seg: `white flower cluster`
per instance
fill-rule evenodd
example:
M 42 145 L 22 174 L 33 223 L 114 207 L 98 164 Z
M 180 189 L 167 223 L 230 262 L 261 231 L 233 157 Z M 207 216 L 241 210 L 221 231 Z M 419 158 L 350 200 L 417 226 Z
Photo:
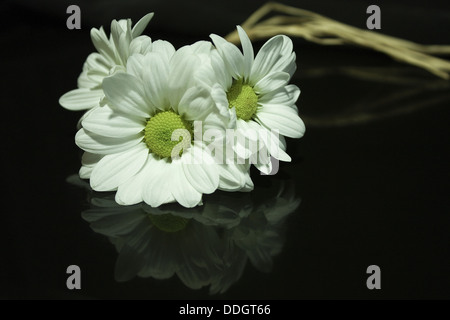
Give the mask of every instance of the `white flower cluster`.
M 90 179 L 90 186 L 97 191 L 116 191 L 115 201 L 122 205 L 132 205 L 143 201 L 153 207 L 166 203 L 177 202 L 186 207 L 193 207 L 202 203 L 202 195 L 212 193 L 218 189 L 228 191 L 250 191 L 254 187 L 248 171 L 252 163 L 264 174 L 272 172 L 273 160 L 290 161 L 284 137 L 299 138 L 304 134 L 305 128 L 295 104 L 300 92 L 299 88 L 288 83 L 296 68 L 292 42 L 288 37 L 280 35 L 268 40 L 255 57 L 252 45 L 245 31 L 238 26 L 243 52 L 220 36 L 211 34 L 212 42 L 202 41 L 176 49 L 168 41 L 154 40 L 141 34 L 154 14 L 150 12 L 132 27 L 131 20 L 112 21 L 109 39 L 102 28 L 91 30 L 91 37 L 97 51 L 88 56 L 78 80 L 78 88 L 63 95 L 59 103 L 68 110 L 87 110 L 80 120 L 80 128 L 75 137 L 76 144 L 84 150 L 80 178 Z

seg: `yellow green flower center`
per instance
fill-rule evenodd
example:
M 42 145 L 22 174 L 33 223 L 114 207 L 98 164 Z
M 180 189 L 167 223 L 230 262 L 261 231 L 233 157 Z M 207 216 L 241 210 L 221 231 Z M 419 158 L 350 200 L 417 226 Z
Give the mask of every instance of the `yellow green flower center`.
M 156 114 L 148 120 L 144 132 L 144 140 L 151 152 L 158 155 L 163 158 L 171 157 L 173 148 L 178 144 L 183 141 L 180 151 L 178 155 L 181 155 L 183 149 L 189 148 L 193 135 L 192 124 L 173 111 L 164 111 Z M 183 129 L 175 132 L 175 141 L 172 141 L 172 135 L 176 129 Z
M 227 97 L 229 104 L 230 108 L 234 107 L 236 110 L 236 114 L 238 118 L 242 119 L 247 121 L 251 119 L 256 112 L 257 108 L 258 98 L 254 90 L 251 86 L 247 84 L 243 84 L 242 78 L 241 80 L 233 80 L 232 86 L 227 93 Z
M 174 233 L 183 230 L 187 225 L 189 221 L 189 219 L 184 218 L 176 216 L 169 214 L 157 215 L 153 215 L 149 214 L 148 217 L 153 225 L 159 229 L 159 230 L 170 233 Z

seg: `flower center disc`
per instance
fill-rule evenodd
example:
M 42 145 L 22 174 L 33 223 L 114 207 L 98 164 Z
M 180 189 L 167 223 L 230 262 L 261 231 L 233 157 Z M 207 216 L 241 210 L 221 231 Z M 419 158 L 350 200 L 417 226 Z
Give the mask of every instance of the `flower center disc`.
M 150 150 L 154 153 L 164 158 L 171 157 L 173 148 L 182 141 L 184 141 L 184 143 L 180 145 L 181 147 L 179 154 L 180 156 L 183 149 L 189 147 L 193 135 L 192 130 L 192 126 L 189 121 L 184 120 L 180 115 L 172 111 L 166 111 L 158 113 L 149 119 L 144 130 L 145 138 L 145 142 Z M 176 129 L 182 129 L 175 132 L 175 138 L 180 137 L 176 140 L 172 142 L 172 135 Z
M 183 230 L 186 226 L 188 224 L 189 220 L 184 218 L 175 216 L 170 214 L 156 215 L 149 214 L 148 216 L 152 224 L 160 230 L 165 232 L 174 233 Z
M 229 104 L 229 108 L 235 107 L 237 117 L 247 121 L 250 120 L 255 113 L 257 109 L 257 104 L 258 100 L 257 96 L 252 87 L 247 84 L 243 84 L 241 80 L 234 80 L 232 85 L 230 89 L 227 93 L 227 97 Z

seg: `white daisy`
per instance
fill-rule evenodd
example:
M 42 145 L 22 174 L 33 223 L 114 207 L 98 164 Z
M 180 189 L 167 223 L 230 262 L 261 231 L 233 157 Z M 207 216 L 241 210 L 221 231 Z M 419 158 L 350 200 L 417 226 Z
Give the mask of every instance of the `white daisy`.
M 82 122 L 83 127 L 76 135 L 76 144 L 88 153 L 88 158 L 92 158 L 89 175 L 92 188 L 97 191 L 110 191 L 117 190 L 116 201 L 120 204 L 129 205 L 143 201 L 154 207 L 166 203 L 175 201 L 186 207 L 192 207 L 201 203 L 202 194 L 213 193 L 219 186 L 219 177 L 237 174 L 236 178 L 227 180 L 227 187 L 240 189 L 248 185 L 247 171 L 237 169 L 233 166 L 220 166 L 214 162 L 203 141 L 193 141 L 194 121 L 201 121 L 203 128 L 214 128 L 225 130 L 228 118 L 220 116 L 228 111 L 216 108 L 207 90 L 196 85 L 196 71 L 201 69 L 202 60 L 207 59 L 213 46 L 207 42 L 201 42 L 175 50 L 172 45 L 161 41 L 159 46 L 153 46 L 152 51 L 145 54 L 135 54 L 128 59 L 125 72 L 118 72 L 103 80 L 103 89 L 108 103 L 102 107 L 93 109 Z M 178 141 L 172 141 L 172 135 L 177 129 L 181 129 L 183 134 Z
M 64 108 L 71 110 L 87 110 L 93 108 L 98 105 L 103 96 L 102 85 L 103 79 L 110 74 L 110 72 L 116 68 L 120 69 L 126 66 L 127 58 L 134 53 L 144 53 L 151 48 L 151 39 L 146 36 L 140 36 L 143 31 L 153 16 L 153 13 L 149 13 L 141 19 L 131 28 L 131 19 L 113 20 L 111 24 L 111 36 L 108 38 L 102 26 L 101 29 L 91 28 L 91 38 L 94 45 L 98 52 L 91 53 L 86 60 L 83 66 L 83 70 L 78 79 L 78 89 L 70 91 L 60 97 L 59 102 Z
M 210 36 L 213 41 L 218 53 L 211 56 L 212 71 L 205 70 L 202 75 L 204 85 L 210 88 L 211 94 L 217 105 L 223 107 L 230 108 L 230 113 L 237 116 L 236 126 L 237 132 L 258 132 L 258 137 L 252 138 L 248 135 L 246 139 L 258 139 L 273 157 L 282 161 L 291 161 L 289 155 L 285 152 L 286 148 L 284 137 L 299 138 L 303 136 L 305 129 L 304 123 L 298 115 L 298 111 L 295 104 L 301 91 L 297 86 L 288 83 L 296 68 L 292 42 L 288 37 L 281 35 L 274 37 L 265 42 L 255 58 L 252 45 L 245 31 L 237 26 L 243 49 L 243 54 L 238 48 L 221 37 L 213 34 Z M 248 149 L 238 140 L 235 150 L 240 157 L 249 158 Z M 270 160 L 267 164 L 259 162 L 255 164 L 262 172 L 269 173 L 272 169 Z M 275 134 L 270 130 L 278 130 L 279 136 Z

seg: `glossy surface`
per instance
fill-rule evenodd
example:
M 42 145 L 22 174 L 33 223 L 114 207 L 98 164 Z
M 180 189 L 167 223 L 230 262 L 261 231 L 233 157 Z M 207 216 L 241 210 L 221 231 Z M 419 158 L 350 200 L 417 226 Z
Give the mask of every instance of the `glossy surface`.
M 93 50 L 86 25 L 78 32 L 65 29 L 65 5 L 60 4 L 46 11 L 20 6 L 3 6 L 10 26 L 2 31 L 4 82 L 1 96 L 3 139 L 3 232 L 0 287 L 0 298 L 78 298 L 201 299 L 405 298 L 450 298 L 450 209 L 449 190 L 450 84 L 416 68 L 397 63 L 380 54 L 356 48 L 323 47 L 295 40 L 299 68 L 292 81 L 303 90 L 297 105 L 308 130 L 301 140 L 287 140 L 292 163 L 282 163 L 276 176 L 259 176 L 256 170 L 252 171 L 256 189 L 250 194 L 216 194 L 205 198 L 205 207 L 189 211 L 172 205 L 156 210 L 109 207 L 112 203 L 107 194 L 91 193 L 72 176 L 78 171 L 81 153 L 74 143 L 77 122 L 81 114 L 62 109 L 57 102 L 60 95 L 74 87 L 84 59 Z M 211 28 L 192 21 L 192 31 L 182 30 L 176 22 L 171 29 L 163 18 L 152 21 L 145 34 L 171 41 L 178 47 L 205 38 L 211 32 L 231 29 L 255 8 L 250 6 L 228 21 L 219 20 Z M 411 27 L 410 40 L 444 43 L 450 39 L 448 9 L 424 11 L 430 18 L 425 26 Z M 423 6 L 403 7 L 385 5 L 382 9 L 386 33 L 408 36 L 403 22 L 413 18 Z M 66 268 L 73 264 L 80 266 L 82 273 L 82 290 L 71 291 L 66 288 Z M 370 264 L 381 267 L 381 290 L 368 290 L 366 269 Z M 108 25 L 110 17 L 101 18 L 84 7 L 87 25 Z M 335 13 L 344 21 L 355 22 L 355 7 L 346 13 Z M 146 217 L 167 212 L 178 217 L 169 221 Z M 334 12 L 324 3 L 315 7 L 329 15 Z M 167 7 L 159 7 L 162 18 L 169 15 Z M 126 236 L 122 236 L 118 227 L 124 225 Z M 214 283 L 211 296 L 208 286 L 196 287 Z M 363 13 L 359 26 L 364 27 L 365 17 Z M 203 9 L 192 20 L 201 19 Z M 136 17 L 146 13 L 133 11 Z M 135 248 L 137 237 L 141 246 Z M 180 15 L 182 8 L 173 9 Z

